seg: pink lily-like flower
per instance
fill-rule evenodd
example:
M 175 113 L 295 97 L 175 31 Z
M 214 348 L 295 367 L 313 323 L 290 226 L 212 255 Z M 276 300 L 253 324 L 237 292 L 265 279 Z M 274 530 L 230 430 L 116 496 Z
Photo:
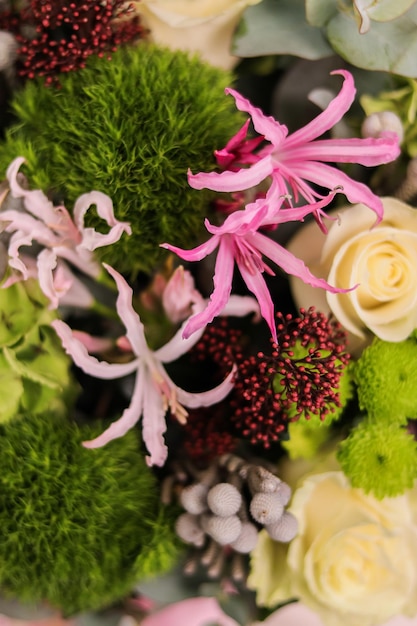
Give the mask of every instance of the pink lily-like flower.
M 185 250 L 166 243 L 160 244 L 187 261 L 200 261 L 218 248 L 213 281 L 214 287 L 206 308 L 190 317 L 184 329 L 184 337 L 187 338 L 211 322 L 225 307 L 230 297 L 235 262 L 248 288 L 255 296 L 259 304 L 261 314 L 269 326 L 273 339 L 277 339 L 274 315 L 274 306 L 263 274 L 275 275 L 273 270 L 263 260 L 264 255 L 286 272 L 302 279 L 305 283 L 334 292 L 341 292 L 323 279 L 315 277 L 301 260 L 272 239 L 257 231 L 261 228 L 278 225 L 285 222 L 302 220 L 309 214 L 323 215 L 323 209 L 332 199 L 335 194 L 330 194 L 324 199 L 313 204 L 297 208 L 280 208 L 284 200 L 280 195 L 278 184 L 274 180 L 266 197 L 247 205 L 244 211 L 237 211 L 227 217 L 222 226 L 214 226 L 206 218 L 205 225 L 212 237 L 204 243 L 190 250 Z
M 362 203 L 374 210 L 379 221 L 382 217 L 383 210 L 380 199 L 365 185 L 352 179 L 340 170 L 326 163 L 355 163 L 367 166 L 374 166 L 389 162 L 397 158 L 400 152 L 398 135 L 386 132 L 383 138 L 316 139 L 332 128 L 348 110 L 353 102 L 356 92 L 352 75 L 346 70 L 338 70 L 331 73 L 343 76 L 344 82 L 339 94 L 333 99 L 325 110 L 303 128 L 289 135 L 287 127 L 271 117 L 266 115 L 233 89 L 226 89 L 226 93 L 233 95 L 238 109 L 250 114 L 255 130 L 270 143 L 255 154 L 256 158 L 252 164 L 245 152 L 243 162 L 251 165 L 236 171 L 234 165 L 239 162 L 240 153 L 235 141 L 242 141 L 243 127 L 224 150 L 219 152 L 222 157 L 221 166 L 228 166 L 228 171 L 220 172 L 188 174 L 189 184 L 196 189 L 206 188 L 220 192 L 234 192 L 249 189 L 269 177 L 278 183 L 282 195 L 291 190 L 297 200 L 299 194 L 309 203 L 323 197 L 312 185 L 318 185 L 322 188 L 329 189 L 342 188 L 343 192 L 351 203 Z
M 91 253 L 99 247 L 109 245 L 118 241 L 124 232 L 131 235 L 131 229 L 128 223 L 119 221 L 115 218 L 111 199 L 102 192 L 94 191 L 81 195 L 74 204 L 73 219 L 63 206 L 55 207 L 41 190 L 25 190 L 18 182 L 17 177 L 19 169 L 24 162 L 24 158 L 18 157 L 9 166 L 7 173 L 11 194 L 16 198 L 22 198 L 26 211 L 6 210 L 0 213 L 0 221 L 5 223 L 5 231 L 11 234 L 9 245 L 9 266 L 18 272 L 4 283 L 3 288 L 19 280 L 26 280 L 30 274 L 29 269 L 20 254 L 20 247 L 31 246 L 34 240 L 43 247 L 37 256 L 37 276 L 41 289 L 50 301 L 50 308 L 56 308 L 60 300 L 68 291 L 72 284 L 72 276 L 66 261 L 91 277 L 97 278 L 101 271 L 101 266 Z M 92 205 L 96 205 L 98 215 L 111 227 L 107 235 L 84 226 L 84 217 L 87 211 Z
M 181 422 L 185 422 L 187 413 L 184 407 L 193 408 L 212 405 L 222 400 L 233 388 L 233 369 L 221 384 L 208 391 L 197 393 L 190 393 L 175 385 L 164 368 L 163 364 L 172 362 L 189 350 L 200 338 L 204 329 L 186 341 L 182 337 L 182 327 L 166 345 L 153 352 L 147 345 L 142 322 L 132 305 L 132 290 L 122 276 L 110 266 L 102 264 L 117 283 L 118 295 L 116 305 L 117 311 L 126 328 L 126 337 L 122 338 L 121 345 L 130 347 L 136 358 L 127 363 L 110 363 L 99 361 L 88 353 L 83 341 L 62 320 L 53 320 L 52 325 L 62 342 L 64 349 L 72 358 L 76 365 L 89 375 L 104 379 L 114 379 L 137 373 L 130 405 L 114 423 L 95 439 L 84 443 L 87 448 L 101 447 L 116 438 L 121 437 L 136 424 L 142 415 L 142 424 L 143 438 L 149 452 L 147 459 L 148 464 L 162 466 L 167 458 L 167 450 L 163 436 L 166 429 L 165 415 L 168 410 Z

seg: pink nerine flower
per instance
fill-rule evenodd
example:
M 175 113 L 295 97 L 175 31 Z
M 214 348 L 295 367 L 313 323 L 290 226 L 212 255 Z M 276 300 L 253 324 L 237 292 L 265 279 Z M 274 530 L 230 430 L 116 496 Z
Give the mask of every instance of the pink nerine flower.
M 274 275 L 274 271 L 263 261 L 263 255 L 290 274 L 301 278 L 305 283 L 331 291 L 340 292 L 324 280 L 313 275 L 302 261 L 269 237 L 259 232 L 259 228 L 278 225 L 282 223 L 303 219 L 311 213 L 321 216 L 323 207 L 330 202 L 334 194 L 319 202 L 297 208 L 281 208 L 284 199 L 279 196 L 278 184 L 274 180 L 266 198 L 257 200 L 253 203 L 247 205 L 244 211 L 237 211 L 227 217 L 222 226 L 214 226 L 207 219 L 204 224 L 212 237 L 206 242 L 191 250 L 184 250 L 166 243 L 161 246 L 174 252 L 186 261 L 199 261 L 211 253 L 218 247 L 214 278 L 214 290 L 205 309 L 191 316 L 184 329 L 184 338 L 188 337 L 208 324 L 223 310 L 230 297 L 235 262 L 248 288 L 257 298 L 261 313 L 268 325 L 275 342 L 277 337 L 274 319 L 274 306 L 263 273 Z
M 332 128 L 350 108 L 356 93 L 352 75 L 343 69 L 331 73 L 343 75 L 344 81 L 342 89 L 323 112 L 303 128 L 289 135 L 287 127 L 263 113 L 232 88 L 225 91 L 234 97 L 238 109 L 250 114 L 255 130 L 270 143 L 258 152 L 252 162 L 247 153 L 247 145 L 239 146 L 246 131 L 244 126 L 224 149 L 217 154 L 218 162 L 228 170 L 221 173 L 189 173 L 189 184 L 196 189 L 206 188 L 221 192 L 237 192 L 254 187 L 269 176 L 276 181 L 282 195 L 291 190 L 296 198 L 300 195 L 309 203 L 322 196 L 311 184 L 332 190 L 340 187 L 350 202 L 364 204 L 372 209 L 380 220 L 383 212 L 380 199 L 364 184 L 354 181 L 340 170 L 330 166 L 325 162 L 355 163 L 367 166 L 374 166 L 393 161 L 400 153 L 398 136 L 394 133 L 387 133 L 382 138 L 316 139 Z M 237 170 L 235 166 L 243 163 L 251 165 Z
M 128 223 L 119 221 L 115 218 L 111 199 L 102 192 L 94 191 L 81 195 L 74 204 L 73 219 L 63 206 L 55 207 L 41 190 L 25 190 L 18 182 L 17 177 L 19 169 L 24 162 L 24 157 L 18 157 L 9 166 L 7 173 L 11 194 L 16 198 L 22 198 L 26 211 L 6 210 L 0 213 L 0 220 L 6 224 L 5 229 L 11 236 L 9 244 L 9 265 L 20 274 L 13 276 L 2 286 L 6 287 L 18 280 L 25 280 L 30 276 L 29 268 L 20 255 L 20 247 L 31 246 L 34 240 L 44 248 L 37 254 L 37 277 L 43 293 L 49 298 L 52 308 L 56 308 L 60 300 L 72 286 L 71 272 L 62 259 L 67 261 L 87 275 L 97 278 L 101 271 L 101 266 L 94 258 L 92 252 L 99 247 L 106 246 L 118 241 L 124 232 L 131 235 L 131 229 Z M 98 215 L 105 221 L 110 228 L 108 233 L 104 234 L 84 226 L 84 217 L 87 211 L 92 205 L 96 205 Z
M 121 275 L 108 265 L 103 264 L 115 281 L 119 292 L 116 304 L 117 311 L 126 328 L 126 337 L 122 338 L 121 345 L 130 348 L 136 358 L 127 363 L 110 363 L 99 361 L 88 353 L 83 340 L 73 332 L 67 324 L 59 320 L 52 321 L 52 325 L 62 342 L 64 349 L 72 358 L 76 365 L 89 375 L 104 379 L 114 379 L 137 373 L 130 405 L 114 423 L 98 437 L 91 441 L 84 443 L 85 447 L 92 448 L 101 447 L 114 439 L 122 436 L 137 423 L 142 415 L 142 428 L 144 441 L 150 454 L 147 460 L 149 465 L 163 465 L 167 456 L 167 449 L 163 436 L 166 429 L 165 416 L 168 409 L 180 422 L 184 422 L 187 415 L 184 406 L 191 408 L 209 406 L 222 400 L 232 389 L 233 369 L 221 384 L 209 391 L 198 393 L 190 393 L 177 386 L 168 375 L 162 364 L 172 362 L 189 350 L 201 337 L 203 330 L 187 340 L 182 339 L 182 327 L 166 345 L 153 352 L 147 345 L 142 322 L 132 305 L 132 290 Z

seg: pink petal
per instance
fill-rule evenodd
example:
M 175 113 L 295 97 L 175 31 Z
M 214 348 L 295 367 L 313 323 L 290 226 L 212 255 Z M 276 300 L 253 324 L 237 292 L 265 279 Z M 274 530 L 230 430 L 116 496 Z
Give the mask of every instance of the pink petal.
M 91 252 L 79 246 L 75 248 L 62 245 L 54 246 L 54 250 L 58 257 L 64 258 L 66 260 L 72 265 L 80 270 L 84 274 L 96 279 L 100 274 L 101 270 L 101 266 Z
M 1 220 L 8 223 L 5 229 L 8 233 L 18 232 L 30 237 L 29 242 L 23 245 L 31 245 L 32 240 L 35 240 L 43 245 L 48 246 L 56 245 L 59 241 L 52 231 L 44 224 L 32 216 L 22 211 L 10 210 L 6 210 L 1 213 Z
M 255 314 L 254 321 L 260 321 L 260 309 L 257 300 L 249 296 L 230 295 L 228 302 L 220 314 L 222 316 L 227 316 L 242 317 L 252 313 Z
M 298 602 L 295 602 L 285 606 L 275 611 L 263 622 L 257 622 L 252 626 L 324 626 L 319 616 L 306 606 Z
M 31 246 L 32 242 L 32 237 L 26 234 L 21 231 L 16 231 L 12 236 L 9 242 L 8 252 L 9 254 L 9 266 L 21 273 L 24 280 L 28 279 L 28 270 L 26 264 L 22 261 L 20 257 L 19 250 L 21 246 Z
M 103 446 L 115 439 L 124 436 L 138 421 L 142 415 L 144 398 L 145 387 L 147 383 L 143 369 L 138 371 L 129 407 L 124 410 L 120 418 L 114 422 L 99 436 L 92 440 L 83 442 L 84 447 L 90 449 L 98 448 Z
M 232 88 L 225 89 L 226 94 L 230 94 L 234 97 L 238 110 L 249 113 L 252 119 L 253 125 L 256 131 L 261 135 L 262 135 L 276 147 L 282 144 L 288 134 L 288 130 L 286 126 L 280 123 L 271 116 L 267 116 L 258 108 L 252 105 L 249 101 Z
M 183 321 L 191 315 L 192 305 L 202 299 L 201 294 L 196 289 L 194 279 L 189 271 L 185 270 L 181 264 L 174 272 L 165 287 L 162 294 L 162 302 L 164 310 L 171 322 L 175 324 Z
M 86 348 L 88 352 L 97 353 L 109 350 L 114 346 L 114 342 L 112 339 L 99 337 L 94 337 L 86 332 L 74 330 L 72 335 L 81 342 Z
M 204 332 L 205 328 L 204 325 L 186 338 L 183 336 L 189 320 L 187 319 L 171 339 L 163 346 L 154 352 L 154 356 L 162 363 L 169 363 L 175 360 L 190 350 L 199 340 Z M 199 313 L 204 307 L 205 302 L 202 298 L 201 304 L 198 308 Z
M 383 206 L 380 198 L 376 195 L 364 184 L 353 180 L 340 170 L 323 163 L 306 162 L 297 167 L 299 175 L 319 185 L 334 189 L 341 186 L 341 192 L 346 196 L 350 203 L 355 204 L 362 203 L 372 209 L 377 214 L 377 221 L 381 220 L 383 216 Z
M 219 385 L 212 389 L 202 392 L 194 393 L 183 390 L 182 388 L 176 387 L 176 397 L 180 403 L 188 408 L 206 407 L 217 403 L 224 399 L 231 391 L 234 385 L 234 379 L 236 368 L 234 367 L 225 379 Z
M 338 70 L 331 72 L 332 75 L 339 74 L 345 78 L 342 87 L 339 93 L 330 103 L 324 111 L 304 127 L 293 133 L 285 140 L 285 147 L 286 150 L 308 142 L 320 136 L 332 128 L 344 115 L 348 111 L 354 100 L 356 91 L 351 73 L 345 70 Z
M 82 246 L 91 251 L 95 250 L 96 248 L 109 245 L 118 241 L 123 233 L 131 234 L 131 226 L 126 222 L 117 221 L 114 215 L 112 199 L 104 193 L 97 191 L 92 192 L 81 195 L 75 203 L 73 212 L 74 216 L 74 221 L 78 229 L 82 234 Z M 92 228 L 84 228 L 84 216 L 87 211 L 92 205 L 96 205 L 98 215 L 111 227 L 109 232 L 105 234 L 97 232 Z
M 131 345 L 136 356 L 145 356 L 149 351 L 144 333 L 144 328 L 139 316 L 133 308 L 132 303 L 133 292 L 131 288 L 122 276 L 113 268 L 107 264 L 102 265 L 114 279 L 118 289 L 118 295 L 116 303 L 116 307 L 119 317 L 123 322 L 127 331 L 126 335 Z
M 290 252 L 276 242 L 260 233 L 254 233 L 247 236 L 248 241 L 264 255 L 275 263 L 284 270 L 287 274 L 295 276 L 314 287 L 319 287 L 335 293 L 345 292 L 350 290 L 340 290 L 328 284 L 324 279 L 315 277 L 306 266 L 302 260 L 296 257 Z
M 138 365 L 138 361 L 134 360 L 128 363 L 120 363 L 110 364 L 104 361 L 99 361 L 94 357 L 89 355 L 83 343 L 74 336 L 72 330 L 67 324 L 60 320 L 55 320 L 50 323 L 60 338 L 65 350 L 73 360 L 76 365 L 89 375 L 104 379 L 110 380 L 128 375 L 137 370 Z
M 193 174 L 189 170 L 188 175 L 188 181 L 191 187 L 200 190 L 205 188 L 220 192 L 232 192 L 245 190 L 257 185 L 271 174 L 273 170 L 273 161 L 271 155 L 267 155 L 256 163 L 247 168 L 243 168 L 236 172 L 226 171 L 219 173 L 214 172 Z
M 275 342 L 277 339 L 274 310 L 274 306 L 268 288 L 261 272 L 254 273 L 248 270 L 243 263 L 238 263 L 239 270 L 248 288 L 255 296 L 259 304 L 262 317 L 265 319 L 270 329 L 272 336 Z
M 147 617 L 141 622 L 142 626 L 206 626 L 210 623 L 215 623 L 221 626 L 239 626 L 237 622 L 225 614 L 221 609 L 217 601 L 213 598 L 200 597 L 185 600 L 170 605 L 152 615 Z
M 204 327 L 214 319 L 225 307 L 230 295 L 232 284 L 234 265 L 234 261 L 232 243 L 227 235 L 221 238 L 215 266 L 215 273 L 213 279 L 214 289 L 211 295 L 207 306 L 204 311 L 198 313 L 190 318 L 187 323 L 183 333 L 184 338 L 188 338 L 190 335 Z
M 176 254 L 181 258 L 188 261 L 199 261 L 201 260 L 213 252 L 218 245 L 219 241 L 219 237 L 214 236 L 216 237 L 212 237 L 204 243 L 190 250 L 185 250 L 167 243 L 160 244 L 160 247 L 167 249 Z
M 330 162 L 355 163 L 367 166 L 374 166 L 390 162 L 396 159 L 399 155 L 401 151 L 399 146 L 398 135 L 395 133 L 387 133 L 386 136 L 378 138 L 364 138 L 330 139 L 320 140 L 291 148 L 285 148 L 281 156 L 285 158 L 287 166 L 290 167 L 290 161 L 297 161 L 314 160 Z

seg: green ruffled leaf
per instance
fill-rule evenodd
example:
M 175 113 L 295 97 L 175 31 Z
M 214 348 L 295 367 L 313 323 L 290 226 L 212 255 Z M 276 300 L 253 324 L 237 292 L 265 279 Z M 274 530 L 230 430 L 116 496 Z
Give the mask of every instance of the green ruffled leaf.
M 253 57 L 269 55 L 291 55 L 312 60 L 322 58 L 332 54 L 332 50 L 325 40 L 321 31 L 306 22 L 304 0 L 264 0 L 260 3 L 250 7 L 245 12 L 244 19 L 235 37 L 233 52 L 240 57 Z
M 21 399 L 23 394 L 23 385 L 20 377 L 10 368 L 8 363 L 3 354 L 0 353 L 0 395 L 1 399 L 0 408 L 0 422 L 2 423 L 10 420 L 18 413 Z
M 24 284 L 19 282 L 12 285 L 5 289 L 0 288 L 0 347 L 5 346 L 11 346 L 20 340 L 32 327 L 38 315 L 37 308 L 28 296 Z

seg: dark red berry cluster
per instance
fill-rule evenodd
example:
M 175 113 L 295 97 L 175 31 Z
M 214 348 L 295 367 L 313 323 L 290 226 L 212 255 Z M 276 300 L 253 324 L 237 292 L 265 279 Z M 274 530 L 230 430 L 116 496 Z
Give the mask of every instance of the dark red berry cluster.
M 128 20 L 132 10 L 125 0 L 74 0 L 70 2 L 63 0 L 30 0 L 27 6 L 17 15 L 10 13 L 3 13 L 0 18 L 0 27 L 14 33 L 19 44 L 18 57 L 18 75 L 31 79 L 37 76 L 44 76 L 46 84 L 60 84 L 57 75 L 83 68 L 88 57 L 94 54 L 101 56 L 109 55 L 116 50 L 118 46 L 139 36 L 142 30 L 137 17 Z

